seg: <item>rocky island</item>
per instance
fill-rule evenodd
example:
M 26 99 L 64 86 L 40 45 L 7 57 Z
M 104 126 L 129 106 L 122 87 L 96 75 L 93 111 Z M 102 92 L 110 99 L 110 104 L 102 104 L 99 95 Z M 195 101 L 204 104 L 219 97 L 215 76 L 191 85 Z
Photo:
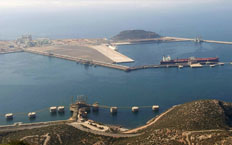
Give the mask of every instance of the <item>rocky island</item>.
M 158 34 L 154 32 L 142 30 L 124 30 L 126 31 L 121 31 L 120 33 L 113 37 L 111 39 L 115 41 L 129 40 L 142 39 L 147 39 L 158 38 L 162 37 Z

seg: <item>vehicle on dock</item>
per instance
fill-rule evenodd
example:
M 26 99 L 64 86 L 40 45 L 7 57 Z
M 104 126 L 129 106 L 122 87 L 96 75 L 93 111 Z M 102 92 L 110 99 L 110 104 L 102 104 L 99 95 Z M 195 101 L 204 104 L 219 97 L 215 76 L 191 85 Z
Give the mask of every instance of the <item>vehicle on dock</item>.
M 217 57 L 201 58 L 192 57 L 181 59 L 171 59 L 171 57 L 169 56 L 165 57 L 167 56 L 163 56 L 163 58 L 160 62 L 161 65 L 179 64 L 189 64 L 200 63 L 201 65 L 210 64 L 214 64 L 219 62 L 219 58 Z

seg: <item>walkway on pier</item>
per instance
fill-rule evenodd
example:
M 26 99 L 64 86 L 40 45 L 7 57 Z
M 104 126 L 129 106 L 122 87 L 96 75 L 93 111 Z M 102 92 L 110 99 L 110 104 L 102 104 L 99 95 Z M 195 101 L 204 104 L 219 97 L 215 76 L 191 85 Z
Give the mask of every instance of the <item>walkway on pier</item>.
M 91 60 L 75 57 L 70 56 L 66 55 L 54 54 L 52 52 L 52 54 L 48 52 L 40 51 L 36 50 L 36 51 L 32 49 L 26 49 L 23 51 L 27 52 L 43 55 L 53 57 L 55 57 L 68 60 L 75 61 L 79 63 L 90 65 L 96 65 L 106 67 L 117 69 L 125 71 L 127 71 L 129 67 L 127 66 L 116 64 L 108 63 L 95 60 Z
M 196 39 L 190 38 L 173 37 L 161 37 L 159 38 L 155 38 L 143 39 L 139 39 L 129 40 L 116 42 L 112 42 L 112 44 L 117 45 L 122 45 L 137 44 L 141 43 L 162 42 L 175 42 L 190 41 L 196 42 Z M 200 40 L 200 42 L 214 43 L 223 44 L 227 44 L 232 45 L 232 42 L 227 41 L 223 41 L 207 40 Z
M 171 41 L 194 41 L 195 43 L 196 39 L 191 38 L 187 38 L 173 37 L 162 37 L 162 40 Z M 225 44 L 232 45 L 232 42 L 228 41 L 222 41 L 208 40 L 201 40 L 201 42 L 214 43 L 221 44 Z

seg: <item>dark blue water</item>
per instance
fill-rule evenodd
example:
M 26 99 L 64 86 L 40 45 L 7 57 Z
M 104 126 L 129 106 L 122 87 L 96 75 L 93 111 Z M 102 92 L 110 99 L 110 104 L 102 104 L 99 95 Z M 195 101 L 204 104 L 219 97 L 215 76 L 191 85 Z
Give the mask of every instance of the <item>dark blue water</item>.
M 14 123 L 15 122 L 30 122 L 25 113 L 39 110 L 46 109 L 38 113 L 38 117 L 33 121 L 42 121 L 66 119 L 71 116 L 66 108 L 66 114 L 62 116 L 58 114 L 54 116 L 50 115 L 48 107 L 62 105 L 68 106 L 71 102 L 71 96 L 84 95 L 88 95 L 88 103 L 98 102 L 103 105 L 114 106 L 150 106 L 156 104 L 161 105 L 160 113 L 174 105 L 200 99 L 218 99 L 226 101 L 232 101 L 232 84 L 231 74 L 232 70 L 232 66 L 228 65 L 212 68 L 206 67 L 199 69 L 184 68 L 180 70 L 175 68 L 161 69 L 152 69 L 136 71 L 127 73 L 122 71 L 100 67 L 87 67 L 70 61 L 54 58 L 27 53 L 16 53 L 12 54 L 0 55 L 0 68 L 1 72 L 0 79 L 0 115 L 0 124 L 9 124 L 13 122 L 7 122 L 3 115 L 10 112 L 15 113 Z M 176 43 L 143 44 L 119 46 L 119 51 L 136 60 L 132 65 L 151 64 L 157 64 L 164 54 L 169 54 L 174 57 L 180 57 L 197 56 L 201 57 L 218 56 L 221 61 L 231 62 L 232 46 L 228 45 L 207 44 L 197 45 L 191 42 L 174 42 Z M 89 118 L 106 123 L 122 125 L 126 127 L 133 127 L 144 124 L 148 120 L 158 114 L 151 111 L 151 108 L 140 109 L 139 114 L 133 114 L 130 109 L 119 109 L 118 116 L 112 116 L 107 109 L 102 109 L 96 114 L 90 113 Z M 16 114 L 21 112 L 25 114 Z
M 89 103 L 99 102 L 100 104 L 112 106 L 148 106 L 156 104 L 160 105 L 160 113 L 174 105 L 200 99 L 219 99 L 225 101 L 232 101 L 232 80 L 231 78 L 232 66 L 228 65 L 212 68 L 205 67 L 200 69 L 185 68 L 180 70 L 175 68 L 163 69 L 152 69 L 136 71 L 127 73 L 122 71 L 100 67 L 87 67 L 70 61 L 27 53 L 16 53 L 12 54 L 0 55 L 0 124 L 9 124 L 16 122 L 30 122 L 27 117 L 27 113 L 33 111 L 37 111 L 37 119 L 31 122 L 66 119 L 70 117 L 70 113 L 66 110 L 65 115 L 59 115 L 51 116 L 47 107 L 62 105 L 68 106 L 71 102 L 71 96 L 83 95 L 87 95 Z M 0 39 L 15 39 L 22 34 L 31 34 L 35 37 L 48 37 L 53 39 L 62 38 L 101 38 L 105 37 L 109 38 L 116 34 L 120 31 L 128 29 L 142 29 L 154 31 L 164 36 L 194 37 L 201 36 L 205 39 L 232 41 L 232 31 L 231 27 L 232 19 L 231 15 L 232 11 L 231 6 L 231 2 L 226 0 L 221 2 L 216 1 L 208 2 L 180 2 L 169 4 L 160 5 L 144 3 L 140 4 L 125 2 L 127 3 L 109 5 L 107 4 L 66 7 L 65 5 L 57 8 L 50 5 L 42 7 L 32 7 L 4 8 L 0 6 Z M 163 55 L 171 55 L 172 58 L 181 58 L 193 56 L 200 57 L 213 57 L 218 56 L 220 60 L 228 62 L 232 60 L 232 45 L 225 45 L 204 43 L 200 45 L 190 42 L 177 42 L 173 43 L 162 43 L 131 45 L 118 46 L 120 52 L 134 59 L 134 63 L 124 64 L 131 66 L 135 66 L 147 64 L 157 64 L 161 60 Z M 151 108 L 140 109 L 139 114 L 133 114 L 130 109 L 119 109 L 118 116 L 111 116 L 108 109 L 101 109 L 98 114 L 89 114 L 89 118 L 106 123 L 122 125 L 126 127 L 133 127 L 144 124 L 148 120 L 158 114 L 151 111 Z M 11 112 L 15 114 L 14 122 L 6 122 L 3 114 Z

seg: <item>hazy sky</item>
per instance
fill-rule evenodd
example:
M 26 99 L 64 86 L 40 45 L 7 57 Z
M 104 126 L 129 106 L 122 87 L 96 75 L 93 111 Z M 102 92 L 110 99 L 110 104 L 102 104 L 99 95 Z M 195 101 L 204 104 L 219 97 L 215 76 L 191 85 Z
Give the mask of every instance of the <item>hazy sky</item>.
M 36 7 L 40 7 L 42 9 L 46 8 L 63 7 L 63 8 L 68 7 L 77 7 L 102 5 L 106 6 L 107 5 L 132 5 L 142 7 L 164 7 L 179 6 L 185 4 L 185 5 L 194 4 L 202 4 L 217 3 L 228 2 L 231 0 L 1 0 L 0 3 L 0 7 L 1 9 L 14 8 Z
M 230 18 L 232 0 L 0 0 L 0 39 L 12 38 L 14 39 L 20 35 L 29 33 L 40 37 L 61 36 L 65 35 L 76 37 L 109 37 L 117 33 L 122 30 L 131 29 L 142 29 L 154 31 L 166 35 L 174 35 L 183 34 L 183 36 L 194 36 L 199 34 L 203 35 L 207 33 L 211 37 L 212 30 L 217 31 L 224 35 L 230 32 L 226 30 L 231 26 Z

